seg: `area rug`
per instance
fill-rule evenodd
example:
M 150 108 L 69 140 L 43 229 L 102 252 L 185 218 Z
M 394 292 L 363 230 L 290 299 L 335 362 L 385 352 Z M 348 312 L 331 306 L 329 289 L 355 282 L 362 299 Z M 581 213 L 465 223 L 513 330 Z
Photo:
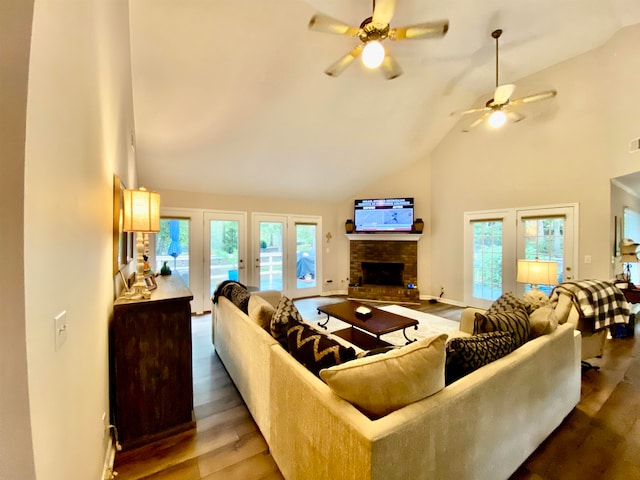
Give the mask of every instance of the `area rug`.
M 389 305 L 376 308 L 417 320 L 419 321 L 417 330 L 412 327 L 406 329 L 407 338 L 416 340 L 443 333 L 451 335 L 459 330 L 459 322 L 440 317 L 398 305 Z M 383 335 L 382 334 L 381 339 L 393 345 L 405 345 L 406 340 L 401 330 Z M 333 317 L 331 317 L 327 325 L 329 332 L 336 331 L 348 327 L 350 325 Z

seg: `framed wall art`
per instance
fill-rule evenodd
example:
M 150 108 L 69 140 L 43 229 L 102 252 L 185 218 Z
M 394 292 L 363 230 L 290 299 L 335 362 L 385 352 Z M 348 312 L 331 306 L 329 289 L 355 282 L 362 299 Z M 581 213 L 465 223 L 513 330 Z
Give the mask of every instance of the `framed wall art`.
M 123 192 L 125 187 L 118 176 L 114 174 L 113 185 L 113 275 L 116 276 L 121 269 L 125 267 L 133 258 L 134 245 L 133 242 L 133 233 L 122 232 L 123 218 Z

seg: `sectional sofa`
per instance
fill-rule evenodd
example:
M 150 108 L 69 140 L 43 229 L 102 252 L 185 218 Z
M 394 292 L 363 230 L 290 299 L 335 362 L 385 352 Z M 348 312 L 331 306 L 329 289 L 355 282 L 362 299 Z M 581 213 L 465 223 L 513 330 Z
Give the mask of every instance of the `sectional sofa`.
M 569 323 L 560 324 L 554 331 L 531 340 L 507 355 L 480 368 L 423 399 L 409 404 L 376 419 L 371 419 L 355 406 L 337 395 L 323 380 L 299 363 L 265 328 L 264 311 L 249 307 L 247 314 L 226 297 L 218 297 L 212 311 L 214 348 L 228 371 L 265 439 L 282 474 L 288 480 L 324 479 L 328 480 L 367 479 L 383 480 L 452 479 L 494 480 L 507 479 L 575 407 L 580 398 L 581 370 L 581 334 Z M 280 296 L 278 292 L 253 293 L 262 296 L 275 308 Z M 461 328 L 469 329 L 469 320 L 462 319 Z

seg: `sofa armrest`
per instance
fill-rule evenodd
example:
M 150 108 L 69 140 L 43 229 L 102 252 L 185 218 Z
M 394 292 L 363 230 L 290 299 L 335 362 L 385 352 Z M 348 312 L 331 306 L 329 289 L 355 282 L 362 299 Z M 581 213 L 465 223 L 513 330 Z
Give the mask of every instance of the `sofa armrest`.
M 473 307 L 467 307 L 462 311 L 460 319 L 460 331 L 471 334 L 473 334 L 474 329 L 475 317 L 476 312 L 480 313 L 484 313 L 487 311 L 485 310 Z

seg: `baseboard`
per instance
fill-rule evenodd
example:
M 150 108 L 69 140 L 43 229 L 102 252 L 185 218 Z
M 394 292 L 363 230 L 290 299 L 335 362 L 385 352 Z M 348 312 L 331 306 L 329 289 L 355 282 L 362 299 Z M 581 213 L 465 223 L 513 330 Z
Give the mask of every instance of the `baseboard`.
M 420 299 L 425 301 L 436 300 L 436 302 L 450 305 L 460 307 L 466 307 L 467 305 L 463 302 L 456 301 L 454 300 L 427 295 L 422 295 L 421 294 Z
M 101 480 L 112 480 L 116 478 L 117 473 L 113 471 L 114 466 L 116 450 L 113 440 L 112 436 L 110 434 L 109 436 L 106 447 L 104 465 L 103 470 L 103 474 Z

